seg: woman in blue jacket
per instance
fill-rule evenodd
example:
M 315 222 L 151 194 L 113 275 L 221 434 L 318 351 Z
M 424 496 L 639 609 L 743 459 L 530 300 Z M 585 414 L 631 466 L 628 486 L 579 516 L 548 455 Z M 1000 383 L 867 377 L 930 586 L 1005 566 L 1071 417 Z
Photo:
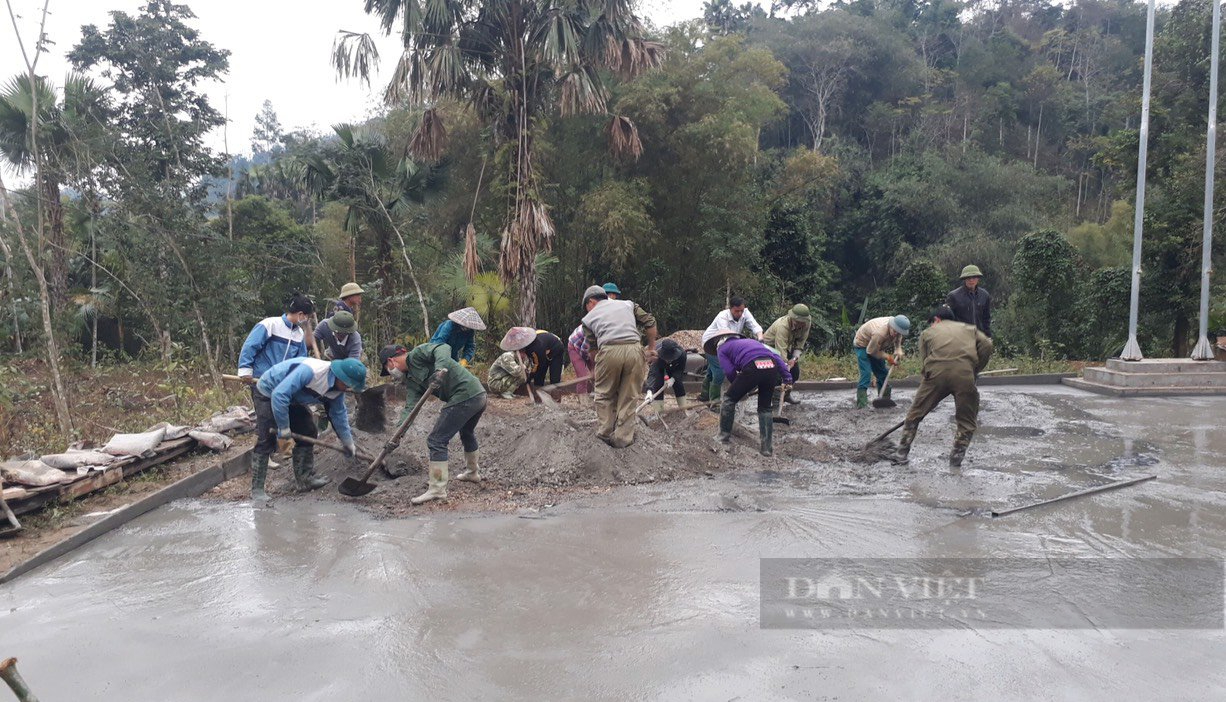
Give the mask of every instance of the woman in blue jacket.
M 447 344 L 451 349 L 452 360 L 458 360 L 463 367 L 470 365 L 475 355 L 475 331 L 484 331 L 487 327 L 474 307 L 467 307 L 448 314 L 448 319 L 441 324 L 428 342 L 432 344 Z

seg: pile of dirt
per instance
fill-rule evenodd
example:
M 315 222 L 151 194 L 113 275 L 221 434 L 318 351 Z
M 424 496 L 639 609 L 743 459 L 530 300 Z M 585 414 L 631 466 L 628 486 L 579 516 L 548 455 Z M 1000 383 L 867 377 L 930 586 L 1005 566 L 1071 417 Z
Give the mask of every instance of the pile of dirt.
M 665 337 L 676 342 L 688 351 L 693 352 L 702 353 L 701 340 L 704 330 L 681 330 Z
M 736 469 L 759 471 L 797 470 L 836 458 L 827 443 L 806 438 L 781 426 L 775 431 L 775 457 L 759 455 L 756 418 L 749 403 L 743 405 L 732 446 L 724 446 L 713 439 L 718 431 L 718 416 L 702 408 L 679 413 L 670 397 L 664 416 L 666 429 L 649 409 L 650 423 L 639 422 L 634 445 L 616 450 L 595 437 L 596 415 L 590 399 L 581 406 L 573 400 L 553 409 L 520 400 L 492 399 L 478 427 L 483 482 L 480 486 L 451 480 L 448 503 L 428 505 L 428 510 L 509 511 L 555 503 L 566 496 L 607 491 L 610 487 L 711 476 Z M 439 403 L 430 403 L 388 462 L 389 474 L 378 473 L 371 479 L 379 484 L 375 493 L 352 501 L 389 517 L 424 509 L 410 506 L 408 500 L 425 489 L 426 437 L 438 411 Z M 316 469 L 333 479 L 333 485 L 307 495 L 305 499 L 350 500 L 338 494 L 334 485 L 348 475 L 360 474 L 365 464 L 350 461 L 338 453 L 317 450 Z M 391 435 L 391 427 L 380 433 L 354 432 L 362 451 L 375 455 Z M 292 491 L 292 474 L 287 467 L 269 474 L 269 493 L 282 496 Z M 235 480 L 214 495 L 232 499 L 245 499 L 248 485 Z M 453 476 L 463 470 L 463 454 L 457 438 L 451 445 L 450 469 Z M 394 420 L 400 408 L 388 412 Z

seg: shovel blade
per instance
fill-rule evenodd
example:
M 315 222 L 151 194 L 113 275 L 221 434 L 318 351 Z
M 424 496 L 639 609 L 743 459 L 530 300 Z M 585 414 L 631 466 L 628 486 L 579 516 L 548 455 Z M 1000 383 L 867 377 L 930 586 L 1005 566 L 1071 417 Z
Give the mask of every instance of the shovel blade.
M 872 401 L 872 406 L 875 408 L 892 408 L 897 407 L 897 403 L 891 399 L 883 398 L 879 398 Z
M 364 496 L 373 491 L 376 487 L 375 483 L 366 482 L 353 478 L 347 478 L 338 485 L 339 492 L 344 495 L 352 497 L 357 497 Z
M 783 416 L 778 415 L 774 415 L 772 418 L 773 423 L 785 425 L 790 425 L 792 421 L 788 418 Z

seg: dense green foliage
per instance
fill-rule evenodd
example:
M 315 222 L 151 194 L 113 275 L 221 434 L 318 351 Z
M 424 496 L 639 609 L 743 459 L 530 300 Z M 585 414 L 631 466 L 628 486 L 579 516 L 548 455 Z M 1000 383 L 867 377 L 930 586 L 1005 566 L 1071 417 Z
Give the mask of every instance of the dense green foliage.
M 624 70 L 565 32 L 548 13 L 533 17 L 563 34 L 525 40 L 544 87 L 526 92 L 495 78 L 503 68 L 480 65 L 481 50 L 448 69 L 447 46 L 406 38 L 417 53 L 384 115 L 323 134 L 285 133 L 271 104 L 261 110 L 250 156 L 224 157 L 204 147 L 204 135 L 223 121 L 199 87 L 226 74 L 228 55 L 195 32 L 189 9 L 160 0 L 87 31 L 69 58 L 92 78 L 38 86 L 44 165 L 36 182 L 46 196 L 45 262 L 55 295 L 58 328 L 81 337 L 73 352 L 89 356 L 95 322 L 103 351 L 207 354 L 226 370 L 249 326 L 301 289 L 323 303 L 352 278 L 370 290 L 361 321 L 369 350 L 395 339 L 421 339 L 449 310 L 473 302 L 493 318 L 484 353 L 508 323 L 533 323 L 565 336 L 576 326 L 582 288 L 611 280 L 657 316 L 664 332 L 705 327 L 731 294 L 742 294 L 765 323 L 795 302 L 807 302 L 818 315 L 812 350 L 844 351 L 860 317 L 899 312 L 920 317 L 954 287 L 962 265 L 977 263 L 995 300 L 997 340 L 1007 351 L 1095 360 L 1118 352 L 1126 331 L 1145 5 L 1125 0 L 982 3 L 863 0 L 835 3 L 779 2 L 766 11 L 715 0 L 693 21 L 648 33 L 653 70 Z M 1197 319 L 1209 36 L 1209 4 L 1186 0 L 1158 14 L 1140 341 L 1149 356 L 1185 352 Z M 21 256 L 13 256 L 13 288 L 0 288 L 0 344 L 37 348 L 32 277 Z M 29 85 L 17 79 L 0 94 L 0 154 L 29 171 Z M 507 234 L 524 213 L 546 213 L 553 234 L 529 246 Z M 530 110 L 529 128 L 510 122 L 500 99 Z M 33 189 L 16 203 L 33 228 L 38 218 Z M 598 31 L 597 4 L 583 3 L 582 32 Z M 1226 322 L 1220 285 L 1214 297 L 1215 329 Z M 609 150 L 625 128 L 642 144 Z M 417 4 L 381 1 L 370 6 L 385 13 Z M 466 37 L 461 13 L 450 15 L 448 30 Z M 1219 223 L 1215 260 L 1221 265 L 1226 239 Z M 526 288 L 539 291 L 533 305 L 518 299 Z M 513 59 L 491 43 L 488 55 Z

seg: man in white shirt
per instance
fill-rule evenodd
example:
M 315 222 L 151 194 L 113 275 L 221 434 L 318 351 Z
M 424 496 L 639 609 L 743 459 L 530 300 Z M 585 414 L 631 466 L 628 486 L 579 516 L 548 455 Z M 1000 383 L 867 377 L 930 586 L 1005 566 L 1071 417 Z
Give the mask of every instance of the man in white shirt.
M 761 341 L 764 330 L 747 308 L 745 299 L 736 295 L 729 299 L 729 308 L 718 313 L 702 336 L 704 351 L 708 341 L 716 336 L 730 332 L 743 336 L 749 334 Z M 698 398 L 701 403 L 720 399 L 724 376 L 716 356 L 707 352 L 707 373 L 702 392 Z

